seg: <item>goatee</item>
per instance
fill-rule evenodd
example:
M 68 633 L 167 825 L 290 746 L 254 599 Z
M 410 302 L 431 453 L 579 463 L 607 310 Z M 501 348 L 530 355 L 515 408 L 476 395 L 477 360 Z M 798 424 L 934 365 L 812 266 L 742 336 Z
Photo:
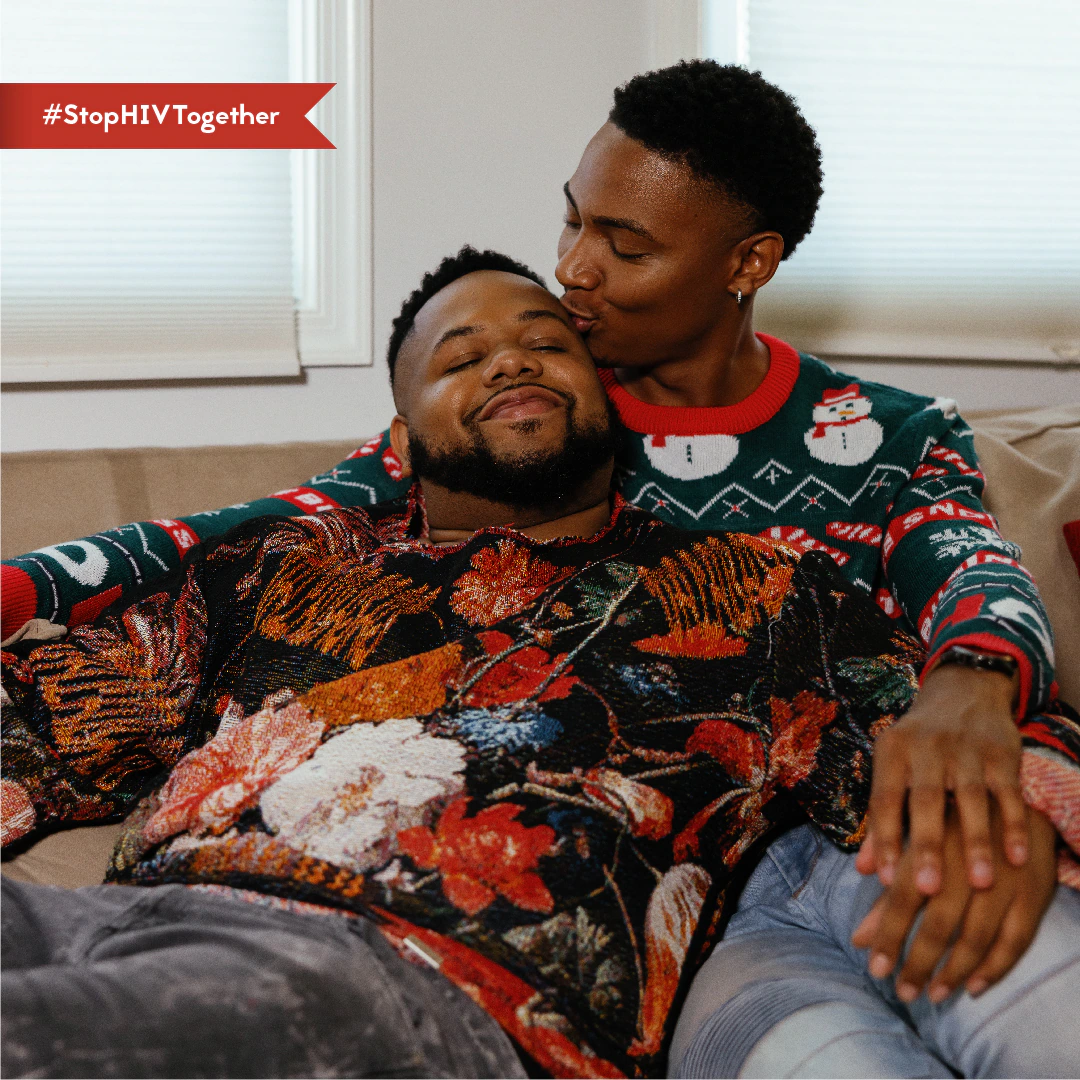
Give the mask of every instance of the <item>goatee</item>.
M 449 449 L 433 446 L 411 431 L 409 437 L 410 464 L 415 477 L 428 479 L 451 491 L 469 494 L 509 506 L 517 511 L 543 509 L 571 500 L 598 469 L 610 461 L 614 454 L 615 440 L 610 414 L 606 420 L 587 425 L 575 424 L 575 403 L 571 401 L 567 407 L 568 435 L 562 447 L 552 451 L 526 451 L 505 459 L 496 459 L 475 422 L 468 425 L 472 438 L 468 447 Z M 525 436 L 538 428 L 540 420 L 524 420 L 510 426 Z

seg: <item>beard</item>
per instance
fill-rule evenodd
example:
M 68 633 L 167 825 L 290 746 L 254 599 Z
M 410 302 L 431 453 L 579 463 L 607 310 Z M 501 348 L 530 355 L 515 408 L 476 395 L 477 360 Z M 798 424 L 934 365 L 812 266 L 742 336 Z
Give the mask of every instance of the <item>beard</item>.
M 510 507 L 517 511 L 544 509 L 572 499 L 600 468 L 611 461 L 616 446 L 610 401 L 605 419 L 591 424 L 577 423 L 575 416 L 575 401 L 567 403 L 567 436 L 562 446 L 548 451 L 528 451 L 506 458 L 495 458 L 475 420 L 465 426 L 471 437 L 468 444 L 457 448 L 436 447 L 414 432 L 410 432 L 408 441 L 411 468 L 417 479 L 427 479 L 449 490 L 484 498 Z M 525 435 L 537 430 L 541 420 L 522 420 L 511 425 L 511 429 Z

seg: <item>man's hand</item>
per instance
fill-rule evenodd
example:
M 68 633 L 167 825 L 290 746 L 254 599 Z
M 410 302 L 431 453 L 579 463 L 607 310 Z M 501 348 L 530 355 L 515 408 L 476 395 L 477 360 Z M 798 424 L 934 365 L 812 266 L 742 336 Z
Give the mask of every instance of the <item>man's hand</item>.
M 1013 867 L 1023 865 L 1029 851 L 1029 837 L 1019 783 L 1021 740 L 1013 714 L 1017 677 L 949 665 L 934 668 L 927 676 L 913 706 L 896 724 L 881 734 L 874 745 L 872 785 L 866 836 L 855 865 L 863 875 L 877 872 L 883 885 L 892 885 L 903 846 L 904 809 L 907 803 L 909 830 L 908 856 L 914 865 L 915 888 L 925 895 L 934 895 L 941 887 L 942 850 L 947 792 L 955 796 L 969 881 L 974 888 L 989 888 L 994 875 L 989 826 L 992 795 L 1002 818 L 1004 854 Z
M 872 977 L 883 978 L 893 970 L 918 911 L 926 909 L 896 981 L 896 993 L 903 1002 L 913 1002 L 930 979 L 928 998 L 938 1004 L 963 984 L 974 997 L 1005 975 L 1027 949 L 1053 896 L 1056 881 L 1055 826 L 1035 810 L 1026 810 L 1031 832 L 1031 856 L 1021 869 L 1003 860 L 1000 841 L 992 844 L 995 854 L 994 883 L 989 889 L 973 890 L 964 871 L 962 831 L 954 811 L 949 812 L 944 832 L 945 868 L 943 887 L 929 901 L 916 886 L 918 859 L 911 844 L 897 867 L 895 883 L 881 896 L 851 938 L 855 947 L 870 949 L 869 970 Z M 992 839 L 1001 841 L 1001 815 L 992 812 Z M 934 972 L 952 944 L 946 962 Z

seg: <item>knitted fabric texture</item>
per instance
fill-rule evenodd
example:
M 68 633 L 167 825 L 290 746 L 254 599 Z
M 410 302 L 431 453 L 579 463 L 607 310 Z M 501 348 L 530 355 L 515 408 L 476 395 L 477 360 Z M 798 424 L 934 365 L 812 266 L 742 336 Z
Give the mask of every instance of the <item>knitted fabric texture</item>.
M 600 374 L 623 423 L 616 482 L 626 498 L 664 520 L 688 529 L 738 529 L 830 555 L 844 574 L 935 653 L 953 643 L 1014 655 L 1022 672 L 1019 712 L 1045 707 L 1053 694 L 1053 643 L 1046 612 L 1015 545 L 1004 540 L 981 502 L 984 480 L 973 449 L 971 429 L 958 417 L 953 401 L 918 396 L 876 383 L 859 382 L 771 337 L 758 335 L 771 348 L 771 366 L 761 387 L 736 407 L 684 409 L 649 406 L 626 393 L 607 369 Z M 366 506 L 403 495 L 408 487 L 385 432 L 306 485 L 246 504 L 172 520 L 134 524 L 11 560 L 4 565 L 4 639 L 32 615 L 71 625 L 90 620 L 104 607 L 176 567 L 190 544 L 221 534 L 239 521 L 270 513 L 308 513 L 341 505 Z
M 250 522 L 192 552 L 179 572 L 135 605 L 51 644 L 16 643 L 4 657 L 3 771 L 5 800 L 23 825 L 131 814 L 110 871 L 111 881 L 149 885 L 172 882 L 230 887 L 357 912 L 378 921 L 393 942 L 422 950 L 494 1017 L 540 1069 L 561 1076 L 660 1075 L 676 1004 L 723 921 L 726 896 L 747 852 L 755 854 L 779 831 L 809 818 L 840 846 L 859 842 L 868 796 L 872 740 L 910 703 L 923 650 L 816 552 L 802 558 L 776 542 L 746 535 L 684 532 L 620 501 L 607 528 L 589 540 L 534 541 L 510 529 L 491 528 L 449 549 L 416 542 L 428 532 L 416 490 L 405 504 Z M 1060 717 L 1024 727 L 1025 741 L 1068 770 L 1080 756 L 1080 730 Z

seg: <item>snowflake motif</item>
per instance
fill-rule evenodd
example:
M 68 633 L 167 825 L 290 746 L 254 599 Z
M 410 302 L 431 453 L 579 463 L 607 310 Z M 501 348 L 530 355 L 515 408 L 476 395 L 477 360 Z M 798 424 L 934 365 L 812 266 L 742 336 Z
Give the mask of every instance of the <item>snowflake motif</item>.
M 937 546 L 935 554 L 937 559 L 955 558 L 967 552 L 989 548 L 1012 554 L 1016 546 L 1005 540 L 994 530 L 979 526 L 949 527 L 929 535 L 929 540 Z

